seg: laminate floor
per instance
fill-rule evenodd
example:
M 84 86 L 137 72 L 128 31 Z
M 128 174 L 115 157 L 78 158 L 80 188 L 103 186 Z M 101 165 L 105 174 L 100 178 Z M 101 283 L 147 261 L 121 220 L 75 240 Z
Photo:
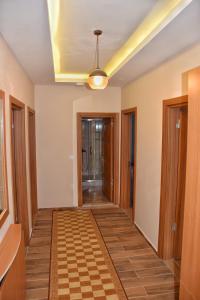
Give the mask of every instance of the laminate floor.
M 93 209 L 93 213 L 113 262 L 127 295 L 129 300 L 173 300 L 178 299 L 179 279 L 177 268 L 172 261 L 165 262 L 159 258 L 134 225 L 131 224 L 128 218 L 120 208 L 100 208 L 98 209 Z M 51 241 L 52 213 L 50 208 L 45 210 L 39 210 L 28 249 L 26 258 L 27 274 L 27 300 L 48 300 L 49 280 L 50 254 Z

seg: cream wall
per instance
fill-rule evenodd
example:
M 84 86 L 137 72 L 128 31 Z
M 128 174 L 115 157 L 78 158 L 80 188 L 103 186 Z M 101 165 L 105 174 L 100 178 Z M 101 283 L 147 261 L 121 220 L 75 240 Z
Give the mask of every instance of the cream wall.
M 182 74 L 195 67 L 200 66 L 200 44 L 199 44 L 162 65 L 156 69 L 130 84 L 126 86 L 122 89 L 122 109 L 138 106 L 138 129 L 137 160 L 136 197 L 136 211 L 135 222 L 153 246 L 157 249 L 158 243 L 159 218 L 160 196 L 161 164 L 162 121 L 162 100 L 182 95 L 186 86 L 182 87 Z
M 66 207 L 77 206 L 77 196 L 76 149 L 76 112 L 120 112 L 121 106 L 121 88 L 110 87 L 103 91 L 91 91 L 84 87 L 60 85 L 47 85 L 45 86 L 35 86 L 35 107 L 37 112 L 36 117 L 37 154 L 38 197 L 39 207 Z
M 20 100 L 29 106 L 33 108 L 34 106 L 34 88 L 32 83 L 23 70 L 12 53 L 0 34 L 0 89 L 4 91 L 6 95 L 6 101 L 5 105 L 6 115 L 6 145 L 8 184 L 9 208 L 9 215 L 5 223 L 0 229 L 0 240 L 1 240 L 8 228 L 9 224 L 13 223 L 13 201 L 12 188 L 11 165 L 11 158 L 10 135 L 10 124 L 9 101 L 9 95 L 13 96 Z M 26 148 L 27 162 L 27 177 L 28 193 L 28 197 L 29 219 L 31 220 L 30 196 L 29 169 L 28 156 L 28 148 Z M 28 136 L 26 131 L 26 142 L 28 142 Z M 31 228 L 31 221 L 30 222 L 30 230 Z M 27 115 L 26 117 L 26 124 L 27 122 Z

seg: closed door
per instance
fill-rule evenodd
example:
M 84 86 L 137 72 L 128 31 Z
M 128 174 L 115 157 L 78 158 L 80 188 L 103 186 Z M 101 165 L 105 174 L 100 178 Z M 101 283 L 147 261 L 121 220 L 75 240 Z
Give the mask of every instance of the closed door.
M 134 221 L 135 201 L 135 193 L 136 171 L 136 163 L 135 159 L 136 157 L 136 108 L 129 110 L 122 111 L 122 127 L 121 146 L 122 144 L 121 153 L 121 198 L 120 205 L 124 210 L 133 222 Z
M 11 98 L 11 140 L 12 162 L 12 170 L 13 188 L 14 210 L 14 218 L 15 223 L 21 223 L 24 234 L 25 240 L 25 244 L 28 245 L 29 241 L 29 223 L 28 216 L 27 193 L 27 187 L 26 164 L 26 160 L 25 137 L 25 109 L 24 104 L 14 98 Z
M 103 186 L 102 190 L 105 196 L 107 197 L 109 201 L 113 201 L 113 189 L 114 185 L 113 178 L 113 165 L 114 167 L 113 160 L 113 150 L 114 134 L 113 130 L 114 128 L 113 123 L 113 119 L 111 118 L 106 118 L 105 120 L 104 118 L 103 133 L 103 141 L 102 145 L 103 149 Z
M 130 141 L 129 160 L 128 164 L 129 170 L 129 179 L 130 183 L 129 190 L 129 207 L 132 209 L 134 205 L 134 174 L 135 156 L 135 114 L 131 112 L 129 121 L 130 123 L 130 135 L 129 137 Z
M 32 224 L 34 224 L 35 218 L 38 210 L 37 199 L 37 180 L 36 161 L 36 144 L 35 125 L 35 113 L 33 110 L 29 109 L 28 110 L 28 120 L 29 140 L 29 159 L 30 179 L 31 199 Z
M 187 136 L 188 110 L 187 97 L 183 97 L 167 100 L 164 103 L 163 118 L 163 135 L 162 158 L 161 194 L 160 213 L 159 243 L 158 248 L 159 248 L 158 252 L 160 257 L 164 259 L 169 259 L 174 258 L 180 261 L 182 252 L 183 221 L 184 216 L 185 196 L 186 165 L 187 153 Z
M 177 173 L 177 187 L 176 194 L 175 215 L 175 219 L 174 248 L 174 257 L 177 259 L 181 259 L 182 247 L 183 225 L 184 212 L 185 196 L 185 190 L 186 168 L 187 145 L 187 135 L 188 111 L 187 106 L 182 106 L 178 111 L 178 119 L 177 123 L 178 131 L 178 141 L 177 150 L 178 154 Z

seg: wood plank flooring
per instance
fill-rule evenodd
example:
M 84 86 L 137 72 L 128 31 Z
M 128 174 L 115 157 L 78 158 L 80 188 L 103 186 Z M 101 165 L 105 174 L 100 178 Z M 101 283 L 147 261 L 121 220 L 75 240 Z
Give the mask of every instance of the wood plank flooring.
M 118 208 L 103 208 L 98 209 L 93 209 L 93 213 L 116 269 L 121 280 L 129 300 L 174 300 L 178 299 L 179 280 L 177 271 L 176 279 L 173 273 L 173 262 L 165 262 L 157 257 L 154 251 L 146 241 L 134 225 L 131 224 L 127 216 Z M 26 262 L 27 270 L 27 300 L 48 300 L 49 278 L 50 254 L 52 219 L 52 210 L 48 209 L 46 210 L 40 210 L 37 217 L 30 242 L 27 252 Z

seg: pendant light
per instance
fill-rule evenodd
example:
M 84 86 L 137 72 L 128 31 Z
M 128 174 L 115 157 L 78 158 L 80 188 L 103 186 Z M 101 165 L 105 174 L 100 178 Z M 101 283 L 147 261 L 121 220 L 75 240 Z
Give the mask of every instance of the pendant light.
M 102 33 L 102 31 L 100 30 L 95 30 L 94 33 L 95 34 L 97 38 L 96 45 L 96 64 L 97 62 L 96 69 L 89 75 L 88 80 L 88 85 L 89 85 L 91 89 L 104 89 L 107 87 L 108 83 L 108 79 L 109 79 L 107 75 L 104 71 L 100 69 L 99 64 L 99 37 Z

